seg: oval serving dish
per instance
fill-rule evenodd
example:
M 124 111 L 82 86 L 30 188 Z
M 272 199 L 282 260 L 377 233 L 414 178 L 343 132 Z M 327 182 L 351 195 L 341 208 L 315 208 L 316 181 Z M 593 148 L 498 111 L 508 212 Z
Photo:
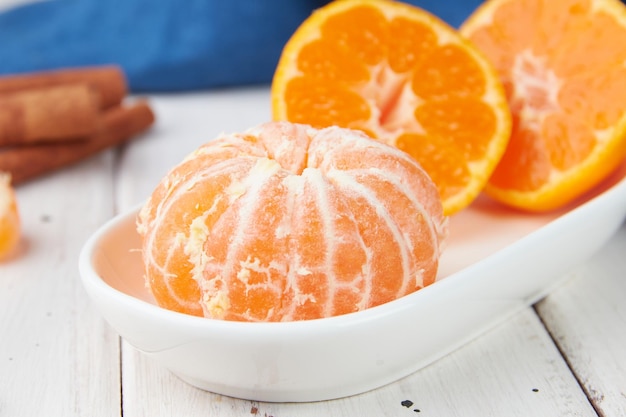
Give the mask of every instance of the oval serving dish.
M 136 210 L 116 217 L 101 227 L 86 243 L 80 254 L 79 269 L 84 287 L 105 319 L 125 340 L 188 383 L 211 392 L 252 400 L 290 402 L 326 400 L 360 393 L 385 385 L 408 375 L 442 357 L 521 309 L 537 301 L 563 280 L 567 271 L 588 258 L 608 241 L 626 217 L 626 169 L 625 165 L 593 192 L 565 210 L 541 215 L 520 213 L 481 199 L 451 219 L 451 235 L 441 261 L 438 281 L 432 285 L 395 301 L 357 313 L 310 321 L 278 323 L 251 323 L 222 321 L 190 316 L 157 307 L 144 283 L 139 237 L 135 230 Z

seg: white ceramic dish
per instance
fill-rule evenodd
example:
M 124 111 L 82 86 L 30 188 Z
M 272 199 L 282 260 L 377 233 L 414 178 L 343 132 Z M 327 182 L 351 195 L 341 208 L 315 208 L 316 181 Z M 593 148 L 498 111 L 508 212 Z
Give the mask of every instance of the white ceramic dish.
M 102 227 L 88 241 L 80 254 L 79 267 L 85 288 L 107 321 L 124 339 L 190 384 L 217 393 L 251 400 L 293 402 L 323 400 L 356 394 L 390 383 L 421 368 L 455 349 L 520 309 L 536 301 L 558 284 L 568 269 L 588 258 L 606 242 L 620 226 L 626 215 L 626 170 L 625 166 L 601 187 L 569 210 L 547 215 L 521 214 L 482 200 L 451 219 L 451 239 L 441 262 L 440 275 L 443 279 L 422 290 L 390 303 L 358 313 L 326 319 L 286 323 L 244 323 L 220 321 L 188 316 L 157 307 L 144 285 L 138 235 L 135 231 L 135 211 L 116 217 Z

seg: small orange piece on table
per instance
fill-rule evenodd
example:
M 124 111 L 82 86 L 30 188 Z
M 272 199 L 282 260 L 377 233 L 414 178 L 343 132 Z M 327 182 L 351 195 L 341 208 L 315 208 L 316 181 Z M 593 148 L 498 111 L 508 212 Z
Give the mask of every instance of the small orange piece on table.
M 514 122 L 510 144 L 485 189 L 486 193 L 504 203 L 527 211 L 544 211 L 563 207 L 593 187 L 613 171 L 626 157 L 626 29 L 626 7 L 618 0 L 488 0 L 472 14 L 460 29 L 494 64 L 505 87 Z
M 469 205 L 480 193 L 504 151 L 510 134 L 510 115 L 503 88 L 496 72 L 489 61 L 451 27 L 426 11 L 404 3 L 386 0 L 338 0 L 320 8 L 301 24 L 284 48 L 273 79 L 271 96 L 273 119 L 309 124 L 319 128 L 334 125 L 361 130 L 373 137 L 406 151 L 424 167 L 438 187 L 446 214 L 450 215 Z
M 7 257 L 17 245 L 21 234 L 21 229 L 19 216 L 15 193 L 10 183 L 10 175 L 5 173 L 0 172 L 0 260 Z
M 360 311 L 401 297 L 435 282 L 442 243 L 447 235 L 447 222 L 436 187 L 418 163 L 404 152 L 370 138 L 361 132 L 335 127 L 318 130 L 309 126 L 282 122 L 271 122 L 241 133 L 224 135 L 201 146 L 165 176 L 141 210 L 137 222 L 143 241 L 143 255 L 147 284 L 159 305 L 170 310 L 209 318 L 240 321 L 288 321 L 322 318 Z

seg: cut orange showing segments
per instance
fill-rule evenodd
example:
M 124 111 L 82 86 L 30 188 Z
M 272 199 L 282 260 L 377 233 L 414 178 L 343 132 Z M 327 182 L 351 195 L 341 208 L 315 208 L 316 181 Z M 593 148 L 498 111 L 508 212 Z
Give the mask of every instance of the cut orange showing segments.
M 162 180 L 138 216 L 138 230 L 143 239 L 143 254 L 147 284 L 159 305 L 175 311 L 215 319 L 242 321 L 288 321 L 322 318 L 360 311 L 401 297 L 435 282 L 442 243 L 447 235 L 447 221 L 435 186 L 417 162 L 396 148 L 376 141 L 359 132 L 335 127 L 317 130 L 305 125 L 277 122 L 263 125 L 242 133 L 225 135 L 200 147 L 177 166 Z
M 503 82 L 514 120 L 511 140 L 506 152 L 485 189 L 487 194 L 512 206 L 531 211 L 543 211 L 562 207 L 587 191 L 609 174 L 626 157 L 626 22 L 626 7 L 617 0 L 490 0 L 479 7 L 461 27 L 461 33 L 471 39 L 494 64 Z
M 271 95 L 273 119 L 313 125 L 319 128 L 332 125 L 361 130 L 373 137 L 402 149 L 420 162 L 437 185 L 446 214 L 450 215 L 469 205 L 481 191 L 505 149 L 510 133 L 510 116 L 503 88 L 493 67 L 475 48 L 447 24 L 422 9 L 404 3 L 387 0 L 337 0 L 316 11 L 298 28 L 284 48 L 273 78 Z
M 18 211 L 15 193 L 10 183 L 10 174 L 0 172 L 0 261 L 10 254 L 17 244 L 19 240 L 21 231 Z

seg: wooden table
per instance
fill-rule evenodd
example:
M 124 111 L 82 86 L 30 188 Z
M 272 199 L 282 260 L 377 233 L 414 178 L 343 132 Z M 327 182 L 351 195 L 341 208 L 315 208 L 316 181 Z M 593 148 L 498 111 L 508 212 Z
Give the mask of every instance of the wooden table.
M 166 171 L 199 145 L 220 133 L 244 129 L 269 119 L 269 90 L 262 87 L 179 95 L 149 97 L 158 119 L 152 130 L 121 148 L 105 152 L 68 168 L 16 188 L 25 232 L 18 256 L 0 265 L 0 417 L 42 416 L 150 416 L 292 416 L 465 416 L 565 416 L 626 416 L 626 225 L 621 228 L 609 243 L 592 258 L 570 272 L 568 280 L 545 299 L 435 363 L 398 382 L 362 395 L 326 402 L 294 404 L 262 403 L 229 398 L 192 388 L 155 364 L 118 337 L 95 309 L 81 286 L 77 266 L 78 253 L 86 239 L 106 220 L 143 202 Z

